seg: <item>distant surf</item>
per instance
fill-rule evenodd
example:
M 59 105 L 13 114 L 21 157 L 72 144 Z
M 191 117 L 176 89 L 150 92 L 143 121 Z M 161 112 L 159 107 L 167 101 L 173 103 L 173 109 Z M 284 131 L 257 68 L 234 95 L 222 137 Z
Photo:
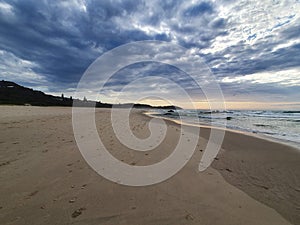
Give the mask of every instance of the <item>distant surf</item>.
M 151 111 L 151 114 L 173 119 L 181 119 L 183 123 L 202 125 L 207 125 L 220 127 L 247 132 L 256 133 L 254 134 L 262 135 L 286 142 L 298 147 L 300 147 L 300 111 L 282 111 L 260 110 L 239 110 L 221 111 L 191 110 L 185 110 L 181 109 L 176 111 L 176 113 L 170 113 L 166 110 L 155 110 Z

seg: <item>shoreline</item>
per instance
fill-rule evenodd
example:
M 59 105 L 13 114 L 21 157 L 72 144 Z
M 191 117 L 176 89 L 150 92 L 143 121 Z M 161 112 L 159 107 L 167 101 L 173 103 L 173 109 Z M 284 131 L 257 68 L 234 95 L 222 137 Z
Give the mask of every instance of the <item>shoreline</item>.
M 213 164 L 203 172 L 198 172 L 198 166 L 207 142 L 206 138 L 209 134 L 209 129 L 203 129 L 193 156 L 179 172 L 165 182 L 143 187 L 133 187 L 116 184 L 100 176 L 89 166 L 80 153 L 73 135 L 71 108 L 59 107 L 48 108 L 38 107 L 15 107 L 5 106 L 0 109 L 0 132 L 1 164 L 0 177 L 1 187 L 0 220 L 4 224 L 69 224 L 137 224 L 153 225 L 158 224 L 193 224 L 240 225 L 267 224 L 278 225 L 299 223 L 299 194 L 300 190 L 299 177 L 299 154 L 285 146 L 244 135 L 226 132 L 223 147 Z M 179 125 L 166 119 L 167 131 L 164 141 L 151 151 L 145 152 L 132 150 L 122 144 L 115 136 L 111 125 L 109 109 L 96 109 L 96 122 L 97 130 L 108 151 L 116 158 L 130 165 L 141 166 L 154 164 L 168 157 L 172 152 L 180 136 Z M 130 122 L 133 133 L 141 139 L 149 136 L 148 122 L 152 119 L 140 110 L 133 110 Z M 193 131 L 192 127 L 184 126 L 183 132 Z M 120 113 L 119 118 L 122 122 L 122 113 Z
M 263 137 L 259 135 L 242 131 L 210 126 L 185 123 L 174 119 L 143 113 L 143 114 L 152 118 L 158 118 L 175 123 L 179 126 L 186 126 L 197 127 L 204 131 L 204 135 L 200 131 L 200 136 L 206 139 L 209 137 L 209 130 L 214 129 L 222 129 L 226 132 L 221 149 L 211 167 L 215 168 L 224 178 L 227 182 L 239 189 L 258 201 L 273 208 L 287 219 L 296 224 L 300 222 L 300 178 L 300 149 L 296 146 L 290 145 L 282 141 L 277 141 L 267 137 Z M 287 180 L 288 173 L 292 173 L 294 178 L 289 177 Z M 284 209 L 283 205 L 290 208 L 288 210 Z M 272 162 L 272 157 L 276 159 Z M 296 180 L 289 181 L 290 178 Z M 237 141 L 242 139 L 246 141 Z
M 173 119 L 169 117 L 159 116 L 155 115 L 150 113 L 152 112 L 144 110 L 143 114 L 149 116 L 153 118 L 158 118 L 167 120 L 172 121 L 180 125 L 192 126 L 197 127 L 211 129 L 211 128 L 215 129 L 224 130 L 229 132 L 236 133 L 248 136 L 253 136 L 253 137 L 265 140 L 290 147 L 294 148 L 300 151 L 300 143 L 295 142 L 278 138 L 265 135 L 265 134 L 254 133 L 252 132 L 235 129 L 224 127 L 213 126 L 213 125 L 203 123 L 199 124 L 185 122 L 181 121 L 178 119 Z

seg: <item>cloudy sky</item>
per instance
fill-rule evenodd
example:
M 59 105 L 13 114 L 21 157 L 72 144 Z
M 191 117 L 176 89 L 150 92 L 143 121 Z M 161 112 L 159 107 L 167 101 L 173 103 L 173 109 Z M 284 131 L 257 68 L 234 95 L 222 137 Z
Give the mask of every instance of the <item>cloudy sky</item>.
M 113 1 L 99 0 L 92 1 L 86 0 L 40 0 L 0 0 L 0 79 L 8 80 L 53 94 L 73 95 L 77 85 L 83 74 L 91 63 L 106 52 L 119 46 L 137 41 L 152 40 L 164 41 L 180 45 L 202 58 L 221 87 L 227 104 L 229 108 L 277 108 L 300 109 L 300 0 L 268 0 L 234 1 L 230 0 L 216 1 L 175 1 L 171 0 L 161 1 L 111 0 Z M 115 74 L 100 97 L 101 101 L 110 101 L 123 86 L 139 78 L 155 75 L 178 80 L 182 87 L 192 93 L 194 101 L 201 107 L 201 102 L 205 101 L 203 95 L 185 78 L 186 74 L 178 69 L 163 64 L 146 62 L 126 67 Z M 130 101 L 132 96 L 143 91 L 149 95 L 160 91 L 169 92 L 173 87 L 152 79 L 151 83 L 143 82 L 135 82 L 136 91 L 128 89 L 121 102 Z M 178 98 L 178 104 L 184 107 L 183 100 L 174 94 L 174 99 Z

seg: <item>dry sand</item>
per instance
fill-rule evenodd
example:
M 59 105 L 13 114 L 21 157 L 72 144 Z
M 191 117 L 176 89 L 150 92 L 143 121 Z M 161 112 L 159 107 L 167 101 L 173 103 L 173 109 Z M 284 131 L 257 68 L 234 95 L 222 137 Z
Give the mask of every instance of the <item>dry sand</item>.
M 0 224 L 60 224 L 154 224 L 160 224 L 247 225 L 267 225 L 300 224 L 300 199 L 299 168 L 300 156 L 298 150 L 276 143 L 237 133 L 227 132 L 222 149 L 212 166 L 202 173 L 198 172 L 198 164 L 206 144 L 206 140 L 209 130 L 203 128 L 197 148 L 191 160 L 181 171 L 167 181 L 147 187 L 135 187 L 123 186 L 104 179 L 91 169 L 81 156 L 73 136 L 71 108 L 4 106 L 0 106 Z M 158 148 L 148 152 L 133 151 L 122 145 L 115 137 L 110 124 L 110 109 L 97 109 L 96 117 L 97 129 L 107 148 L 115 157 L 129 164 L 140 165 L 148 165 L 166 158 L 175 146 L 178 138 L 180 126 L 167 120 L 168 130 L 166 138 Z M 151 119 L 135 110 L 131 116 L 131 128 L 138 137 L 147 137 L 149 133 L 147 122 Z

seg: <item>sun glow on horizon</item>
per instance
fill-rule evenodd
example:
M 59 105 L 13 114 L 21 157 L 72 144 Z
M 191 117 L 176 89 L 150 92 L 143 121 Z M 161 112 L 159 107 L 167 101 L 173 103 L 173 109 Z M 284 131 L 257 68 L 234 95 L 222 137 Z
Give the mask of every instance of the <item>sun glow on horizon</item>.
M 300 110 L 300 102 L 264 102 L 244 101 L 226 101 L 228 102 L 224 102 L 225 109 L 232 110 Z M 219 109 L 224 108 L 223 103 L 219 102 L 213 102 L 213 107 L 206 101 L 199 101 L 191 103 L 192 102 L 183 102 L 160 100 L 146 99 L 139 102 L 139 103 L 152 105 L 155 106 L 160 106 L 173 105 L 178 106 L 184 109 L 201 109 L 208 110 L 212 108 L 212 109 Z

